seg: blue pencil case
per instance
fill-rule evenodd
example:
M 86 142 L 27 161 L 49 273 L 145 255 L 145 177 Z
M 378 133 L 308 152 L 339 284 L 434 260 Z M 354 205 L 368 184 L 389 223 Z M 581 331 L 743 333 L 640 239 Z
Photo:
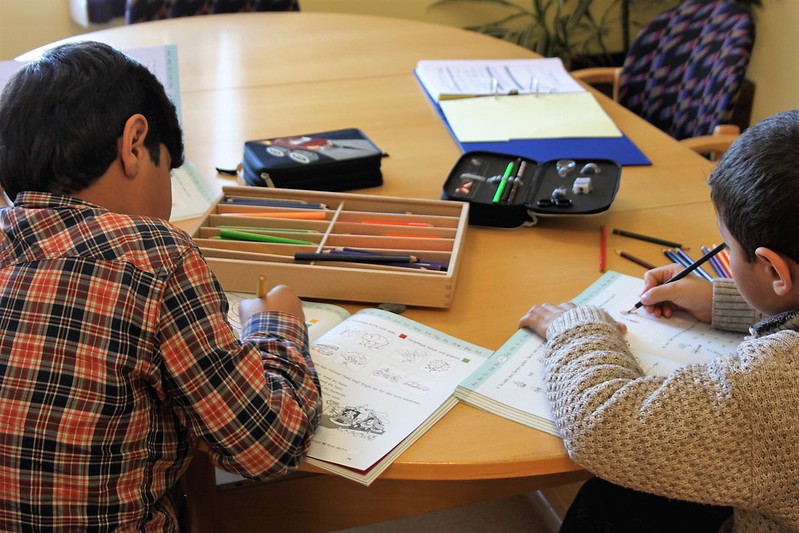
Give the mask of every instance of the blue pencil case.
M 563 159 L 541 162 L 532 159 L 491 152 L 475 151 L 463 154 L 452 169 L 443 186 L 442 199 L 469 202 L 469 223 L 473 225 L 508 228 L 535 225 L 539 216 L 581 216 L 601 213 L 610 207 L 619 188 L 622 166 L 615 161 L 604 159 Z

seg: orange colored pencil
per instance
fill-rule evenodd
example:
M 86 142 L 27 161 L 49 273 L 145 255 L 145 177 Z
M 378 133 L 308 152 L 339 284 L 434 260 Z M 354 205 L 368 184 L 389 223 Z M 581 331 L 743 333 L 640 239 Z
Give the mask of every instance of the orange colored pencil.
M 724 249 L 718 254 L 718 258 L 726 272 L 732 277 L 732 273 L 730 264 L 730 260 L 729 253 L 728 249 Z

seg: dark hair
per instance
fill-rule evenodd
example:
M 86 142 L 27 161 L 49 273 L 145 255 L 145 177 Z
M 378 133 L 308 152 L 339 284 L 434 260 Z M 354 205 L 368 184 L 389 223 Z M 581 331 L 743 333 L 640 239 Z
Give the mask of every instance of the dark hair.
M 764 246 L 799 262 L 799 154 L 799 109 L 777 114 L 747 129 L 733 144 L 720 160 L 709 179 L 712 200 L 719 216 L 731 235 L 738 241 L 750 262 L 755 260 L 756 247 Z
M 175 168 L 183 163 L 183 139 L 175 108 L 157 78 L 139 62 L 105 44 L 93 42 L 60 45 L 48 51 L 38 60 L 25 66 L 11 79 L 0 97 L 0 183 L 12 200 L 22 190 L 67 194 L 83 190 L 104 174 L 118 155 L 117 143 L 129 118 L 138 112 L 146 118 L 149 126 L 145 145 L 154 163 L 160 164 L 160 144 L 165 145 L 171 157 L 171 167 Z

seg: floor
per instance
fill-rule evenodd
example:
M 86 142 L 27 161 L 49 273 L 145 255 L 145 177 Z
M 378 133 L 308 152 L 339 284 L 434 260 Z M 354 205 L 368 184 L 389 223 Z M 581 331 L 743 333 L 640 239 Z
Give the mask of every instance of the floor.
M 492 531 L 506 533 L 522 532 L 529 533 L 556 533 L 560 524 L 560 518 L 580 484 L 526 494 L 428 514 L 361 527 L 342 530 L 336 533 L 434 533 L 444 532 L 473 533 Z

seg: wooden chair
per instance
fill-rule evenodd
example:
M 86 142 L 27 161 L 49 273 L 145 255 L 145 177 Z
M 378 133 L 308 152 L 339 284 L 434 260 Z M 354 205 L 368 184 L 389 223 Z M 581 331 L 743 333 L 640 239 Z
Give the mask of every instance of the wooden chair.
M 744 79 L 754 41 L 755 29 L 753 17 L 748 8 L 733 0 L 688 0 L 659 15 L 643 28 L 630 47 L 622 67 L 591 68 L 572 71 L 576 78 L 593 85 L 601 83 L 612 84 L 612 95 L 615 100 L 678 140 L 696 137 L 710 137 L 696 144 L 711 142 L 715 151 L 731 139 L 728 133 L 714 133 L 715 128 L 729 120 Z
M 693 137 L 679 141 L 684 145 L 696 152 L 706 156 L 712 161 L 718 160 L 721 156 L 740 135 L 740 127 L 728 124 L 716 126 L 711 135 Z

